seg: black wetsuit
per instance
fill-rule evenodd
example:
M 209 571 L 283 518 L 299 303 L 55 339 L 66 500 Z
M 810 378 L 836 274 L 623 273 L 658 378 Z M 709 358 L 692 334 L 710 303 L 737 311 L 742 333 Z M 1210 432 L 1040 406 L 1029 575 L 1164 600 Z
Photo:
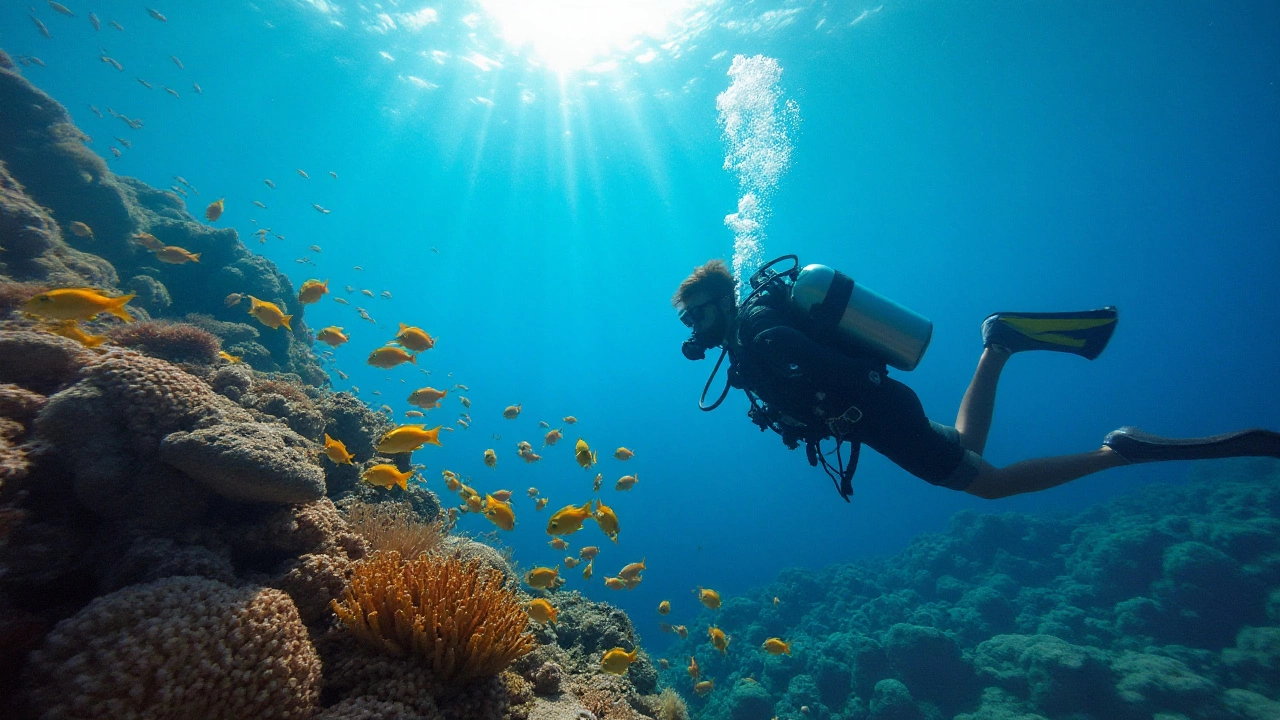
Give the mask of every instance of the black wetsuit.
M 784 432 L 784 441 L 792 433 L 789 445 L 828 437 L 852 442 L 851 464 L 856 464 L 859 445 L 866 444 L 912 474 L 929 483 L 964 491 L 978 474 L 979 456 L 963 447 L 956 429 L 929 421 L 913 389 L 887 376 L 885 363 L 868 352 L 850 344 L 818 343 L 801 330 L 805 321 L 784 301 L 772 300 L 767 292 L 742 310 L 730 339 L 731 377 L 735 384 L 754 393 L 770 408 L 769 416 Z

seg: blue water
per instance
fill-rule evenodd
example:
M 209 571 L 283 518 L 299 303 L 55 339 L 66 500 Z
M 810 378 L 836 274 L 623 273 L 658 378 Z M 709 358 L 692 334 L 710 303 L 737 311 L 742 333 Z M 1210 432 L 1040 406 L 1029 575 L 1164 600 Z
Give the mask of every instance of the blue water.
M 1139 485 L 1185 478 L 1188 464 L 1120 468 L 1042 493 L 990 502 L 930 486 L 865 450 L 852 504 L 842 503 L 826 477 L 748 422 L 741 392 L 708 415 L 695 406 L 711 364 L 684 361 L 669 297 L 691 268 L 734 249 L 723 217 L 737 208 L 738 180 L 726 171 L 715 103 L 735 54 L 772 56 L 782 66 L 781 92 L 801 108 L 791 167 L 774 192 L 764 257 L 788 253 L 836 267 L 934 321 L 934 341 L 918 370 L 893 376 L 913 386 L 933 419 L 950 425 L 979 353 L 978 323 L 991 311 L 1119 306 L 1122 320 L 1110 348 L 1096 362 L 1044 353 L 1014 357 L 1003 378 L 987 456 L 994 464 L 1095 448 L 1106 431 L 1127 423 L 1169 435 L 1211 434 L 1249 426 L 1280 426 L 1280 131 L 1280 5 L 1268 2 L 943 2 L 714 4 L 677 39 L 645 36 L 581 69 L 552 72 L 532 47 L 511 48 L 484 6 L 461 2 L 388 4 L 392 29 L 356 2 L 171 3 L 161 24 L 132 2 L 67 3 L 78 18 L 11 2 L 0 8 L 0 48 L 45 61 L 23 73 L 69 110 L 116 172 L 167 188 L 179 174 L 201 191 L 189 209 L 226 196 L 223 219 L 295 281 L 330 278 L 333 296 L 306 310 L 307 326 L 342 325 L 353 337 L 334 362 L 370 405 L 404 411 L 412 388 L 470 385 L 472 428 L 453 426 L 460 408 L 454 392 L 427 419 L 457 429 L 414 455 L 430 487 L 445 496 L 440 468 L 467 474 L 479 491 L 515 490 L 518 528 L 499 537 L 523 567 L 557 562 L 543 529 L 551 510 L 588 499 L 597 469 L 623 529 L 615 547 L 590 524 L 569 541 L 603 546 L 590 584 L 570 569 L 568 587 L 627 608 L 648 644 L 660 644 L 653 607 L 670 598 L 674 623 L 692 620 L 698 584 L 729 595 L 767 582 L 780 570 L 890 554 L 961 510 L 1050 512 L 1085 507 Z M 391 339 L 399 321 L 421 326 L 439 340 L 418 362 L 383 372 L 364 365 L 367 352 Z M 565 439 L 531 466 L 515 457 L 516 441 L 543 445 L 539 419 L 565 429 Z M 606 591 L 600 578 L 644 556 L 650 570 L 634 592 Z M 600 467 L 583 471 L 571 459 L 578 436 L 600 452 Z M 145 120 L 142 131 L 91 113 L 90 104 Z M 436 20 L 414 31 L 401 15 L 434 8 Z M 612 482 L 630 472 L 640 477 L 633 491 L 615 493 Z M 523 494 L 532 485 L 551 501 L 541 514 Z M 489 534 L 487 520 L 466 515 L 461 530 Z M 250 234 L 261 226 L 286 236 L 260 246 Z M 625 464 L 609 457 L 618 445 L 637 453 Z M 501 457 L 493 471 L 480 462 L 489 446 Z M 114 160 L 112 135 L 134 144 Z M 54 38 L 42 38 L 27 14 L 46 23 Z M 511 422 L 501 408 L 520 402 L 524 412 Z M 101 51 L 123 63 L 123 73 L 98 60 Z M 105 24 L 95 33 L 84 16 L 91 9 Z M 377 325 L 359 320 L 354 306 L 365 306 Z

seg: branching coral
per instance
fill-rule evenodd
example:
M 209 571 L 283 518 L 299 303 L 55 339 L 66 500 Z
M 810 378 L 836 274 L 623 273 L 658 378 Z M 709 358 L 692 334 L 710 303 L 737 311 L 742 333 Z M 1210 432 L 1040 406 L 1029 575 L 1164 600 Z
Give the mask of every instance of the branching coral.
M 439 547 L 443 538 L 442 526 L 438 520 L 429 523 L 423 522 L 408 504 L 392 502 L 372 503 L 353 501 L 344 506 L 347 523 L 351 529 L 365 539 L 372 551 L 395 551 L 403 558 L 415 558 L 420 555 L 434 550 Z
M 218 353 L 221 347 L 217 337 L 205 330 L 188 324 L 165 321 L 144 321 L 115 327 L 107 335 L 113 343 L 138 350 L 146 354 L 173 362 L 195 362 L 212 365 L 218 358 Z
M 429 554 L 404 562 L 396 552 L 379 553 L 355 565 L 351 582 L 340 601 L 334 600 L 333 610 L 355 636 L 393 656 L 415 655 L 441 682 L 464 682 L 495 675 L 535 646 L 534 638 L 525 632 L 528 619 L 516 594 L 504 586 L 501 574 L 476 562 L 464 562 L 452 557 Z

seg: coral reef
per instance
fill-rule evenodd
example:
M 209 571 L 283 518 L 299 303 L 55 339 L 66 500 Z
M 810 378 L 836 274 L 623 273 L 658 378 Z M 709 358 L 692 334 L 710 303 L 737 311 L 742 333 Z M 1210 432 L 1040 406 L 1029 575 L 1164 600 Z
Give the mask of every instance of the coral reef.
M 212 364 L 218 361 L 220 346 L 218 338 L 207 331 L 192 325 L 161 320 L 151 320 L 116 326 L 106 333 L 112 344 L 137 350 L 145 354 L 175 363 L 188 362 Z
M 1198 480 L 1181 486 L 1146 488 L 1075 516 L 963 513 L 953 518 L 949 533 L 919 537 L 899 557 L 814 571 L 790 569 L 761 591 L 726 601 L 714 623 L 736 639 L 725 656 L 692 640 L 677 642 L 671 656 L 696 657 L 704 676 L 716 679 L 716 690 L 697 698 L 680 662 L 662 673 L 664 681 L 683 690 L 700 716 L 712 720 L 753 717 L 964 719 L 1120 720 L 1159 717 L 1209 720 L 1274 717 L 1280 685 L 1280 467 L 1271 460 L 1236 460 L 1200 465 Z M 758 647 L 772 636 L 783 636 L 792 646 L 792 655 L 767 656 Z
M 233 230 L 208 226 L 189 214 L 181 197 L 111 173 L 61 106 L 25 81 L 0 55 L 0 340 L 0 715 L 7 717 L 291 717 L 513 720 L 590 717 L 580 698 L 650 717 L 656 704 L 619 677 L 593 682 L 606 643 L 633 633 L 624 615 L 607 606 L 571 599 L 568 645 L 528 624 L 515 573 L 503 552 L 481 542 L 442 534 L 440 500 L 418 483 L 385 506 L 386 494 L 358 480 L 362 469 L 382 461 L 408 469 L 408 454 L 380 458 L 374 445 L 393 423 L 349 394 L 329 391 L 292 285 L 271 262 L 247 250 Z M 111 295 L 131 293 L 129 325 L 107 317 L 84 326 L 108 341 L 93 349 L 49 331 L 49 324 L 22 312 L 31 296 L 59 287 L 92 287 Z M 370 546 L 415 554 L 422 591 L 410 615 L 347 613 L 367 638 L 386 630 L 404 657 L 362 643 L 335 614 L 357 597 L 390 605 L 414 601 L 367 582 Z M 251 293 L 294 314 L 293 331 L 267 328 L 251 318 L 239 297 Z M 145 234 L 200 255 L 199 262 L 174 265 L 157 261 Z M 502 669 L 536 646 L 553 660 L 537 677 Z M 323 459 L 320 443 L 326 433 L 343 440 L 357 462 L 341 466 Z M 645 660 L 632 671 L 651 692 L 654 670 Z M 1257 671 L 1242 657 L 1241 674 Z M 221 348 L 244 362 L 219 358 Z
M 307 717 L 319 699 L 320 661 L 289 597 L 276 590 L 249 587 L 233 588 L 213 580 L 194 577 L 171 577 L 148 584 L 132 586 L 99 598 L 72 617 L 60 622 L 31 658 L 27 672 L 32 702 L 46 717 L 161 718 L 199 717 L 236 719 L 248 717 Z
M 293 331 L 269 331 L 252 340 L 240 340 L 257 348 L 230 348 L 258 371 L 294 372 L 310 384 L 323 387 L 328 382 L 309 346 L 310 341 L 293 286 L 271 262 L 250 252 L 233 229 L 209 227 L 187 213 L 182 199 L 174 193 L 156 190 L 135 179 L 114 175 L 101 158 L 85 147 L 86 136 L 75 127 L 65 109 L 14 71 L 0 69 L 0 105 L 7 109 L 0 117 L 0 235 L 8 252 L 0 254 L 0 279 L 37 283 L 53 287 L 90 286 L 105 289 L 123 287 L 139 295 L 130 309 L 144 309 L 147 315 L 179 319 L 193 312 L 233 326 L 249 322 L 244 307 L 227 307 L 221 300 L 232 293 L 250 294 L 274 302 L 295 316 Z M 202 256 L 200 262 L 177 265 L 162 263 L 133 238 L 142 231 Z M 69 237 L 60 230 L 74 222 L 86 223 L 93 231 L 92 238 Z
M 426 554 L 404 562 L 395 551 L 375 555 L 358 563 L 342 600 L 333 603 L 336 614 L 357 638 L 397 658 L 413 654 L 438 681 L 460 683 L 496 674 L 533 648 L 533 638 L 523 632 L 528 619 L 513 592 L 503 584 L 501 573 L 483 567 L 479 561 L 462 561 L 453 556 Z

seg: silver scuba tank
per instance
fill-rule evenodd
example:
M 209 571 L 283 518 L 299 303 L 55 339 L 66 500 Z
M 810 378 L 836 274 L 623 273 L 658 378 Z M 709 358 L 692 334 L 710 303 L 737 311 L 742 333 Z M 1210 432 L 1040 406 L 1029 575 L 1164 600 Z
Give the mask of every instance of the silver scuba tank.
M 909 372 L 919 364 L 930 342 L 933 328 L 931 321 L 909 309 L 855 282 L 848 276 L 825 265 L 811 264 L 800 270 L 791 288 L 791 301 L 800 312 L 814 321 L 816 331 L 834 333 L 839 339 L 870 350 L 891 366 Z

